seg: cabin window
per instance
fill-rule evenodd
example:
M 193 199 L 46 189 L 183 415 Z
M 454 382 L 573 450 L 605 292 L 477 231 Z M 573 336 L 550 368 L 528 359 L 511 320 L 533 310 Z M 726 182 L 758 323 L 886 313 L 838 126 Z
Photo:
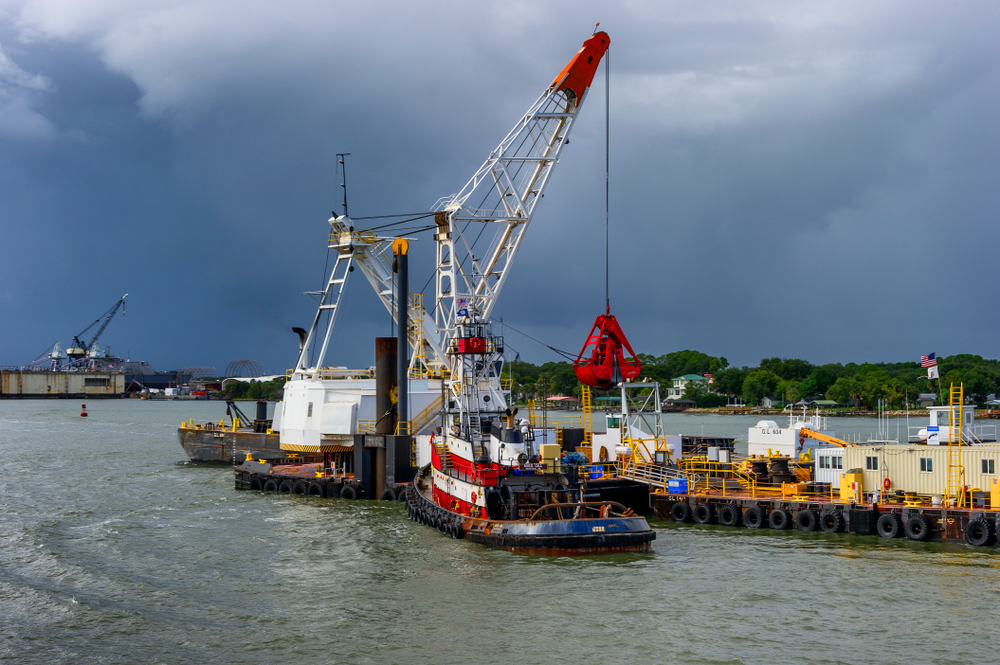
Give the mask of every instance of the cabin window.
M 309 401 L 307 409 L 307 417 L 311 417 L 313 413 L 313 403 Z
M 933 458 L 920 458 L 920 472 L 933 472 Z
M 843 457 L 833 457 L 831 460 L 831 464 L 832 468 L 837 469 L 843 469 Z
M 875 456 L 866 456 L 866 470 L 878 470 L 878 458 Z
M 109 384 L 109 378 L 91 378 L 87 377 L 85 380 L 85 387 L 107 387 Z
M 820 464 L 820 469 L 827 469 L 831 468 L 831 458 L 828 456 L 822 456 L 819 458 Z
M 995 474 L 995 460 L 991 459 L 981 459 L 982 473 L 985 474 Z
M 609 418 L 607 421 L 607 428 L 620 428 L 620 418 Z

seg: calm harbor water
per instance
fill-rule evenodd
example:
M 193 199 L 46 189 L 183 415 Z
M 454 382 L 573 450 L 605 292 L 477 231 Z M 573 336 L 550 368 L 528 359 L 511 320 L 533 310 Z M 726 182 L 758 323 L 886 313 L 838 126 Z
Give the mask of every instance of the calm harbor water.
M 658 532 L 651 554 L 579 558 L 550 558 L 515 555 L 448 538 L 407 520 L 401 503 L 309 499 L 235 491 L 228 469 L 187 464 L 174 430 L 183 419 L 218 420 L 225 406 L 207 403 L 124 401 L 90 401 L 88 418 L 79 417 L 79 403 L 64 401 L 0 401 L 0 465 L 0 660 L 22 663 L 608 663 L 996 663 L 992 629 L 1000 599 L 1000 553 L 956 544 L 922 544 L 873 538 L 679 525 L 649 519 Z M 667 432 L 744 437 L 757 417 L 669 415 Z M 830 421 L 839 434 L 874 434 L 875 420 Z

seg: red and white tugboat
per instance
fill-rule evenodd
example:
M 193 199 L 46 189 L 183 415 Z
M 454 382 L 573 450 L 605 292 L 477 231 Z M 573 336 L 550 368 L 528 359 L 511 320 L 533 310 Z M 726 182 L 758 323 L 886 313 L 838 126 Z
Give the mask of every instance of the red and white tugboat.
M 618 503 L 606 501 L 585 501 L 582 486 L 576 480 L 575 468 L 561 468 L 559 444 L 544 441 L 546 433 L 536 433 L 526 421 L 515 421 L 516 411 L 509 410 L 500 380 L 503 363 L 503 339 L 490 334 L 488 326 L 478 323 L 465 323 L 458 326 L 459 335 L 449 346 L 452 379 L 439 433 L 432 438 L 431 464 L 421 470 L 408 492 L 407 509 L 411 518 L 444 531 L 449 535 L 521 553 L 559 555 L 647 551 L 656 535 L 644 518 Z
M 429 461 L 406 490 L 407 508 L 411 518 L 461 538 L 517 552 L 555 555 L 647 551 L 656 535 L 644 519 L 622 505 L 608 501 L 586 501 L 574 467 L 562 468 L 554 433 L 536 433 L 526 421 L 517 422 L 501 383 L 503 364 L 503 339 L 492 334 L 488 322 L 526 231 L 600 63 L 611 41 L 606 32 L 595 32 L 511 130 L 459 193 L 441 199 L 436 206 L 436 285 L 433 321 L 421 323 L 423 339 L 437 339 L 441 357 L 441 421 L 427 448 L 420 445 L 417 458 Z M 495 232 L 491 242 L 478 243 L 487 231 Z

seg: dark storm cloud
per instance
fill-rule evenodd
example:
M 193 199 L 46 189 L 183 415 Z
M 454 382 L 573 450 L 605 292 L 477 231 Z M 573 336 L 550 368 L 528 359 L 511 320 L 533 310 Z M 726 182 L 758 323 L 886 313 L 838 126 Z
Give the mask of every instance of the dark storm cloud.
M 66 342 L 127 291 L 130 311 L 111 325 L 102 341 L 160 367 L 215 365 L 248 357 L 277 372 L 293 363 L 296 339 L 287 329 L 310 322 L 314 304 L 300 293 L 322 286 L 328 215 L 341 201 L 333 153 L 348 152 L 351 214 L 357 216 L 419 211 L 458 190 L 599 21 L 612 36 L 611 163 L 611 304 L 637 349 L 654 354 L 690 347 L 752 365 L 765 355 L 797 356 L 815 361 L 906 360 L 929 351 L 997 356 L 991 333 L 1000 321 L 989 301 L 997 243 L 997 16 L 985 2 L 946 8 L 930 3 L 631 3 L 611 10 L 602 3 L 439 3 L 374 3 L 338 6 L 316 2 L 88 2 L 0 2 L 0 295 L 2 364 L 30 361 L 56 338 Z M 557 348 L 576 350 L 604 303 L 604 71 L 600 71 L 495 314 Z M 360 274 L 355 272 L 329 363 L 368 366 L 374 334 L 388 334 L 388 318 Z M 424 286 L 433 249 L 426 236 L 415 245 L 416 288 Z M 544 348 L 511 332 L 509 343 L 531 361 L 554 358 Z

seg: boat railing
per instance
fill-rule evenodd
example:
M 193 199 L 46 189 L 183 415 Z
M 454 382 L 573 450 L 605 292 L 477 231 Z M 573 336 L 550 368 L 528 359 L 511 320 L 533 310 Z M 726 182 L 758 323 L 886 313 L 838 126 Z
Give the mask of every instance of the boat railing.
M 976 424 L 971 426 L 966 426 L 962 428 L 962 435 L 963 441 L 973 444 L 988 442 L 995 442 L 997 439 L 997 429 L 995 424 L 986 424 L 982 425 Z M 919 433 L 927 428 L 927 425 L 908 427 L 908 442 L 921 442 L 927 440 L 920 437 Z M 947 425 L 939 425 L 939 439 L 940 443 L 945 444 L 951 439 L 951 426 Z
M 602 517 L 611 517 L 630 516 L 635 515 L 633 511 L 621 504 L 613 501 L 599 501 L 595 502 L 553 503 L 544 505 L 535 510 L 529 517 L 529 521 L 538 521 L 544 513 L 550 514 L 555 510 L 557 517 L 550 517 L 546 519 L 562 520 L 571 519 L 592 519 Z
M 332 368 L 328 367 L 322 368 L 312 368 L 304 370 L 300 370 L 300 373 L 312 379 L 319 380 L 330 380 L 371 379 L 375 377 L 375 372 L 373 368 L 365 369 Z M 297 370 L 289 368 L 286 372 L 286 380 L 290 380 Z

